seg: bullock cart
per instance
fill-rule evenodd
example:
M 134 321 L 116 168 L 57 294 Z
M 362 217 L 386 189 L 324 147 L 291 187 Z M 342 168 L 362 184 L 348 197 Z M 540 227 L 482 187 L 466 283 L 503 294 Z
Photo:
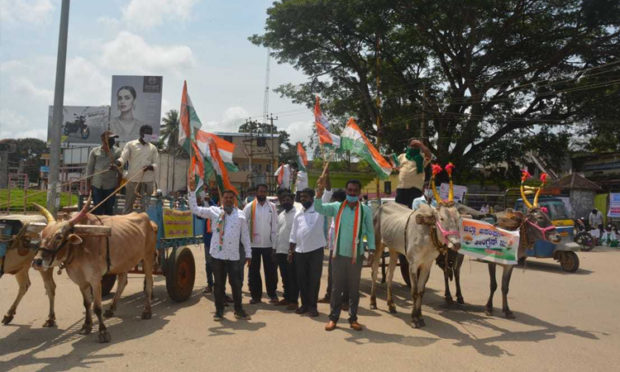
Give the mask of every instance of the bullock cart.
M 195 259 L 188 245 L 203 244 L 204 222 L 196 218 L 186 207 L 172 208 L 172 203 L 165 207 L 163 203 L 169 203 L 165 200 L 159 197 L 151 199 L 151 203 L 146 212 L 151 220 L 158 226 L 157 237 L 157 256 L 156 265 L 153 272 L 154 275 L 164 275 L 166 279 L 166 287 L 169 297 L 175 301 L 182 302 L 189 298 L 193 290 L 195 279 Z M 102 280 L 102 293 L 106 294 L 110 292 L 116 280 L 115 275 L 105 275 Z M 139 264 L 129 273 L 144 273 Z

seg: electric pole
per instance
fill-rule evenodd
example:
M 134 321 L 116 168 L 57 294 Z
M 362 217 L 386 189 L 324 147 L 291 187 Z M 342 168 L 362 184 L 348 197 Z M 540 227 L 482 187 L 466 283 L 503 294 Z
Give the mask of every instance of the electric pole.
M 50 161 L 49 180 L 47 198 L 47 208 L 54 215 L 60 206 L 59 193 L 60 152 L 61 138 L 61 129 L 63 117 L 64 93 L 66 62 L 68 31 L 69 10 L 70 0 L 62 0 L 61 13 L 56 71 L 55 84 L 53 113 L 52 120 L 50 152 Z
M 269 114 L 270 125 L 271 141 L 271 145 L 272 149 L 271 151 L 273 168 L 272 169 L 272 174 L 274 173 L 276 168 L 277 168 L 277 161 L 275 157 L 275 153 L 276 149 L 277 148 L 279 152 L 279 137 L 278 140 L 274 140 L 275 131 L 274 120 L 278 120 L 277 116 L 274 118 L 273 114 Z M 274 179 L 273 177 L 270 178 Z M 275 146 L 274 144 L 275 141 Z M 275 179 L 274 182 L 275 184 Z

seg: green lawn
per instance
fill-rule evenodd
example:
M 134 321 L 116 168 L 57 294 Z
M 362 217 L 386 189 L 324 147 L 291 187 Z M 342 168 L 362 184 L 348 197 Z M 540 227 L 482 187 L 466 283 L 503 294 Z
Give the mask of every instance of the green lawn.
M 24 203 L 24 189 L 11 189 L 10 198 L 10 210 L 16 212 L 23 211 Z M 33 202 L 45 206 L 47 194 L 46 191 L 36 190 L 28 190 L 27 205 L 27 210 L 37 210 L 32 204 Z M 76 193 L 70 196 L 66 193 L 62 193 L 61 198 L 61 207 L 78 204 L 78 197 Z M 0 211 L 7 211 L 8 199 L 9 189 L 0 189 Z
M 373 172 L 364 173 L 356 172 L 339 171 L 335 171 L 330 170 L 330 177 L 331 183 L 333 188 L 343 188 L 344 190 L 347 181 L 352 179 L 356 179 L 360 181 L 363 186 L 375 179 L 376 174 Z M 314 188 L 317 180 L 320 175 L 319 171 L 314 171 L 310 170 L 308 178 L 309 178 L 309 187 Z

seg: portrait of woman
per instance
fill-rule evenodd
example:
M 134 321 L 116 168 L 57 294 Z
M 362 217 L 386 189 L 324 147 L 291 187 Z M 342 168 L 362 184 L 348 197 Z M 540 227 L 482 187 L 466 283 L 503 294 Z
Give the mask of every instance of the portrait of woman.
M 136 106 L 137 93 L 134 87 L 127 85 L 119 87 L 116 93 L 116 105 L 119 115 L 112 118 L 110 122 L 110 130 L 119 136 L 120 140 L 125 141 L 133 140 L 139 138 L 139 129 L 145 123 L 134 116 L 134 113 Z

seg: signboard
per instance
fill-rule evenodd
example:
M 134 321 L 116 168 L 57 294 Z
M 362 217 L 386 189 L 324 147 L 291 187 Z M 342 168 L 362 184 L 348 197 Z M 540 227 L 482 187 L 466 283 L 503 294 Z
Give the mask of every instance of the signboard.
M 458 185 L 453 185 L 454 197 L 454 201 L 457 202 L 462 202 L 466 193 L 467 193 L 467 188 L 466 186 Z M 441 198 L 445 200 L 449 199 L 448 198 L 449 192 L 449 184 L 447 183 L 442 183 L 440 186 L 439 193 Z
M 63 106 L 63 113 L 61 135 L 61 142 L 66 145 L 69 144 L 101 144 L 101 135 L 107 128 L 109 120 L 109 106 Z M 51 138 L 51 134 L 53 110 L 53 106 L 49 106 L 48 119 L 48 142 Z
M 606 216 L 613 218 L 620 218 L 620 193 L 610 193 L 610 201 L 608 215 Z
M 514 265 L 517 265 L 517 254 L 519 243 L 519 232 L 505 230 L 488 223 L 472 219 L 464 218 L 460 229 L 461 239 L 461 248 L 458 252 L 465 255 L 491 262 Z
M 193 237 L 193 217 L 191 211 L 180 211 L 167 208 L 163 208 L 163 216 L 164 234 L 165 238 L 170 238 Z
M 152 129 L 152 134 L 148 139 L 155 142 L 158 139 L 160 130 L 162 94 L 163 80 L 162 76 L 122 76 L 114 75 L 112 79 L 111 107 L 110 130 L 119 136 L 120 142 L 125 142 L 139 138 L 140 127 L 144 125 L 149 125 Z

